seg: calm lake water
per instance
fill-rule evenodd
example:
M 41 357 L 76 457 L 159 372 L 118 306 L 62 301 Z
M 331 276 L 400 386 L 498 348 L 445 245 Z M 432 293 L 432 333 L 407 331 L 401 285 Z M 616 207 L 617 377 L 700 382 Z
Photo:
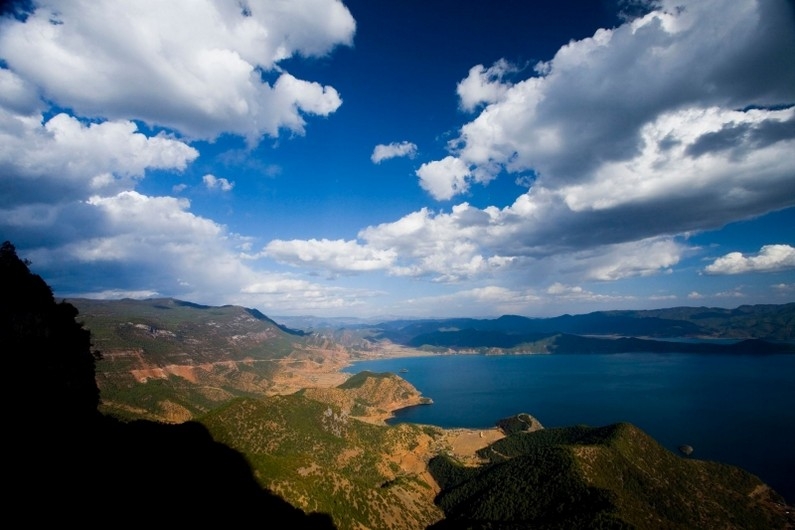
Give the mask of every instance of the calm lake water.
M 393 422 L 408 422 L 450 427 L 484 428 L 493 426 L 498 419 L 522 412 L 532 413 L 546 428 L 579 424 L 598 426 L 623 421 L 635 424 L 673 452 L 682 444 L 690 444 L 695 450 L 691 457 L 734 464 L 754 473 L 784 496 L 791 503 L 795 503 L 795 355 L 715 355 L 634 353 L 605 355 L 538 355 L 504 356 L 465 355 L 422 357 L 357 362 L 345 371 L 404 372 L 399 374 L 435 403 L 399 410 Z

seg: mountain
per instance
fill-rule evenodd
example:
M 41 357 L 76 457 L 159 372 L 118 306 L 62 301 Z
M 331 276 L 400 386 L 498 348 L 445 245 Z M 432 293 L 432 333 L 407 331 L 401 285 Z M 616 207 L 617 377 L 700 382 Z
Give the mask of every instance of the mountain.
M 99 413 L 94 361 L 86 321 L 97 323 L 98 339 L 116 370 L 96 377 L 117 382 L 138 370 L 150 370 L 133 394 L 158 411 L 170 400 L 189 399 L 211 390 L 200 374 L 225 365 L 232 374 L 249 374 L 241 366 L 270 364 L 274 380 L 293 377 L 290 366 L 332 363 L 347 356 L 322 337 L 287 331 L 255 311 L 232 307 L 215 308 L 166 299 L 136 303 L 128 300 L 122 320 L 100 302 L 79 321 L 74 305 L 54 302 L 50 288 L 19 259 L 9 242 L 0 247 L 0 328 L 14 377 L 3 387 L 7 398 L 5 463 L 9 517 L 44 526 L 122 516 L 128 525 L 147 525 L 153 517 L 163 524 L 226 526 L 257 525 L 302 528 L 519 528 L 667 527 L 792 528 L 795 522 L 780 498 L 756 478 L 736 468 L 682 458 L 664 450 L 639 430 L 626 424 L 591 429 L 583 427 L 544 430 L 531 416 L 523 414 L 499 422 L 500 429 L 472 430 L 405 424 L 389 427 L 381 421 L 392 409 L 426 402 L 412 386 L 394 374 L 360 373 L 335 386 L 324 383 L 285 395 L 223 396 L 196 420 L 174 425 L 143 420 L 126 422 Z M 240 376 L 220 392 L 248 392 L 239 386 L 255 379 Z
M 365 328 L 373 340 L 386 340 L 411 347 L 450 348 L 454 350 L 491 348 L 500 350 L 567 351 L 567 345 L 572 343 L 571 336 L 583 336 L 582 345 L 588 344 L 593 351 L 636 351 L 616 343 L 598 343 L 594 341 L 618 338 L 641 338 L 650 342 L 640 344 L 648 351 L 670 348 L 671 341 L 655 346 L 650 340 L 680 339 L 716 339 L 740 341 L 747 340 L 766 341 L 746 344 L 776 352 L 782 349 L 765 343 L 795 342 L 795 303 L 779 305 L 741 306 L 735 309 L 683 307 L 643 311 L 605 311 L 579 315 L 564 315 L 552 318 L 531 318 L 513 315 L 507 315 L 494 319 L 470 319 L 466 318 L 387 321 Z M 701 347 L 691 346 L 674 346 L 672 351 L 699 352 Z M 556 347 L 540 347 L 540 343 L 559 342 Z M 717 352 L 722 348 L 707 348 L 702 351 Z M 592 340 L 586 344 L 583 335 Z M 566 337 L 560 340 L 552 337 Z
M 749 529 L 788 528 L 795 520 L 787 510 L 782 499 L 754 476 L 735 467 L 681 457 L 666 450 L 635 426 L 624 423 L 597 428 L 575 427 L 514 433 L 478 452 L 488 463 L 475 468 L 462 465 L 449 456 L 441 455 L 430 460 L 429 468 L 442 489 L 435 502 L 445 511 L 445 519 L 431 527 L 435 529 L 467 528 L 512 529 L 524 528 L 555 529 L 627 528 L 644 529 L 736 528 Z
M 78 311 L 69 302 L 56 303 L 48 284 L 28 269 L 28 262 L 19 259 L 11 242 L 0 244 L 0 342 L 4 347 L 6 371 L 13 375 L 2 385 L 5 399 L 3 468 L 5 516 L 38 527 L 85 525 L 87 521 L 118 521 L 121 516 L 127 526 L 145 526 L 154 519 L 165 526 L 219 526 L 240 527 L 262 519 L 262 513 L 288 527 L 330 529 L 335 527 L 328 514 L 307 514 L 259 485 L 244 455 L 212 439 L 207 429 L 196 422 L 171 425 L 139 420 L 128 424 L 98 413 L 99 393 L 95 379 L 96 354 L 91 351 L 90 332 L 77 321 Z
M 356 320 L 332 320 L 333 328 L 315 327 L 310 334 L 278 323 L 256 310 L 232 305 L 214 307 L 168 298 L 144 300 L 69 300 L 79 311 L 84 328 L 90 329 L 94 349 L 103 355 L 97 362 L 97 383 L 103 396 L 100 410 L 127 419 L 143 418 L 171 422 L 188 421 L 234 398 L 291 393 L 305 387 L 331 387 L 345 380 L 338 370 L 352 360 L 429 352 L 532 353 L 606 353 L 641 352 L 726 353 L 786 353 L 795 351 L 794 343 L 778 342 L 793 336 L 795 304 L 776 306 L 742 306 L 734 310 L 710 308 L 677 308 L 649 311 L 618 311 L 540 319 L 509 315 L 494 319 L 399 320 L 374 324 Z M 658 340 L 691 336 L 747 339 L 738 343 Z M 306 316 L 288 323 L 309 322 Z
M 664 353 L 760 354 L 795 353 L 795 343 L 771 342 L 760 339 L 749 339 L 733 342 L 672 341 L 644 339 L 633 337 L 597 337 L 555 333 L 513 334 L 472 329 L 450 331 L 438 331 L 419 335 L 411 339 L 407 345 L 429 351 L 445 352 L 454 351 L 477 351 L 483 353 L 623 353 L 643 352 Z
M 172 422 L 186 421 L 235 397 L 256 396 L 295 391 L 306 383 L 306 379 L 296 376 L 296 372 L 328 374 L 348 362 L 349 354 L 345 348 L 328 340 L 277 324 L 257 310 L 234 306 L 211 307 L 168 298 L 144 300 L 107 300 L 71 299 L 70 303 L 78 308 L 82 324 L 90 330 L 94 348 L 101 353 L 102 359 L 97 362 L 97 382 L 103 399 L 100 410 L 120 417 L 143 418 Z

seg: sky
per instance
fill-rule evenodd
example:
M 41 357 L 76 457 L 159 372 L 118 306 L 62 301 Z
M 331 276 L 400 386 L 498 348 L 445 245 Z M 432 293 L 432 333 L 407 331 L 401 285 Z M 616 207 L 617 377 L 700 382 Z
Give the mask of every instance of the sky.
M 0 21 L 0 239 L 9 240 L 60 298 L 175 298 L 211 305 L 235 304 L 256 308 L 271 316 L 442 317 L 549 316 L 604 310 L 794 302 L 795 290 L 795 4 L 790 0 L 351 0 L 36 0 L 4 4 Z

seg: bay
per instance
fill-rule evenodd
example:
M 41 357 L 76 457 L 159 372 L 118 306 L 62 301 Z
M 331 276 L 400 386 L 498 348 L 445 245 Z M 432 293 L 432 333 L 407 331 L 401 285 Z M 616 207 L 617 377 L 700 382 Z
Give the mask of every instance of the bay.
M 434 401 L 432 405 L 413 407 L 397 411 L 392 423 L 407 422 L 449 427 L 485 428 L 493 426 L 498 419 L 523 412 L 533 415 L 546 427 L 577 425 L 599 426 L 619 422 L 630 422 L 642 429 L 671 451 L 685 443 L 695 448 L 692 457 L 737 465 L 755 474 L 781 494 L 791 503 L 795 503 L 795 355 L 717 355 L 632 353 L 620 354 L 487 356 L 483 355 L 454 355 L 400 358 L 357 362 L 345 370 L 353 373 L 365 370 L 397 373 Z

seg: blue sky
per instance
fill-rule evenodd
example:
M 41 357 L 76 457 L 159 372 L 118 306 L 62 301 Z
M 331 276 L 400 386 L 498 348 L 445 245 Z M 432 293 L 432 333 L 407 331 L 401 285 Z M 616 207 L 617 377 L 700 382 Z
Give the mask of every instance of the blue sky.
M 241 304 L 273 315 L 388 317 L 550 315 L 612 309 L 792 302 L 795 298 L 795 9 L 787 0 L 420 1 L 314 0 L 226 2 L 206 0 L 161 1 L 34 1 L 6 9 L 0 24 L 0 236 L 13 242 L 60 297 L 83 296 L 105 298 L 170 296 L 208 304 Z

